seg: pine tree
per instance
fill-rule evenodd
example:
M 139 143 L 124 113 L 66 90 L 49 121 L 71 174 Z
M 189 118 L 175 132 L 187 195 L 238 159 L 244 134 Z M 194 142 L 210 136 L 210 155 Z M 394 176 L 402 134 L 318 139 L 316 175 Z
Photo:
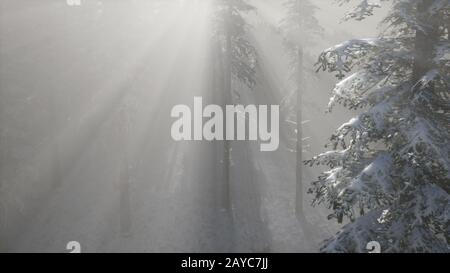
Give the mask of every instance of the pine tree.
M 315 194 L 315 204 L 324 203 L 334 212 L 329 216 L 342 223 L 346 217 L 351 221 L 334 237 L 326 241 L 322 250 L 326 252 L 366 252 L 366 244 L 370 241 L 379 241 L 382 252 L 449 252 L 450 226 L 450 86 L 450 43 L 449 38 L 450 4 L 449 0 L 393 0 L 390 12 L 383 22 L 386 28 L 378 38 L 350 40 L 326 50 L 319 56 L 319 68 L 335 74 L 341 80 L 336 86 L 329 104 L 329 110 L 338 102 L 350 109 L 360 109 L 361 113 L 337 129 L 330 141 L 331 150 L 315 157 L 306 163 L 327 165 L 329 169 L 314 182 L 310 191 Z M 361 20 L 371 15 L 379 5 L 360 0 L 357 8 L 346 15 L 347 19 Z
M 214 18 L 215 28 L 214 39 L 218 49 L 218 54 L 217 58 L 219 63 L 220 88 L 222 92 L 222 101 L 224 105 L 233 104 L 233 95 L 237 93 L 235 89 L 240 83 L 249 88 L 253 88 L 256 83 L 256 68 L 257 54 L 255 49 L 251 44 L 248 38 L 248 30 L 249 26 L 243 16 L 247 13 L 254 11 L 254 7 L 246 3 L 246 0 L 215 0 L 215 14 Z M 230 206 L 230 198 L 229 193 L 230 182 L 231 144 L 229 140 L 224 140 L 223 166 L 224 186 L 222 190 L 223 198 L 220 206 L 229 212 Z
M 51 176 L 52 190 L 57 190 L 62 186 L 63 182 L 63 178 L 61 162 L 61 146 L 60 142 L 58 138 L 58 130 L 63 124 L 63 120 L 59 103 L 57 102 L 57 98 L 55 98 L 56 94 L 49 94 L 50 105 L 49 126 L 57 127 L 55 131 L 54 129 L 53 138 L 54 138 L 52 148 L 51 146 L 52 152 L 52 165 Z
M 291 93 L 296 96 L 295 100 L 296 132 L 296 204 L 295 208 L 297 217 L 303 226 L 304 234 L 311 234 L 308 221 L 305 216 L 304 203 L 303 166 L 303 141 L 304 137 L 302 125 L 303 123 L 302 113 L 303 101 L 303 95 L 306 89 L 305 78 L 305 73 L 304 50 L 305 46 L 311 45 L 311 41 L 317 38 L 317 37 L 323 31 L 314 15 L 316 8 L 309 0 L 287 0 L 284 4 L 286 11 L 286 15 L 281 22 L 281 27 L 284 37 L 285 45 L 291 60 L 291 73 L 290 77 L 295 81 L 295 90 Z M 311 238 L 308 235 L 306 237 Z

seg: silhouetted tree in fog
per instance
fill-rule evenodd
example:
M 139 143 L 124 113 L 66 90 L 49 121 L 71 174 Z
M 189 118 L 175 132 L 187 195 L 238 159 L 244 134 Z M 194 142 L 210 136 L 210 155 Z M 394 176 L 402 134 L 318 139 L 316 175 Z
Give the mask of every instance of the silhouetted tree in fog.
M 131 124 L 130 115 L 131 107 L 129 99 L 131 95 L 126 95 L 123 102 L 120 106 L 118 114 L 118 134 L 121 145 L 118 152 L 120 158 L 119 159 L 119 207 L 120 231 L 122 236 L 130 236 L 132 223 L 131 214 L 131 178 L 130 173 L 131 169 L 129 149 L 130 133 Z
M 249 27 L 244 18 L 243 14 L 253 11 L 254 7 L 248 4 L 243 0 L 216 0 L 214 3 L 215 12 L 214 16 L 215 24 L 214 32 L 215 43 L 218 48 L 219 74 L 223 105 L 233 104 L 233 95 L 237 94 L 236 89 L 239 85 L 244 85 L 251 89 L 255 84 L 257 54 L 255 49 L 248 39 L 247 31 Z M 230 198 L 229 194 L 231 153 L 230 141 L 224 140 L 223 170 L 224 180 L 224 187 L 222 190 L 223 198 L 221 206 L 226 210 L 230 210 Z
M 309 225 L 305 216 L 304 201 L 303 168 L 303 141 L 304 137 L 302 125 L 303 121 L 302 115 L 303 99 L 304 92 L 306 91 L 304 51 L 304 46 L 312 43 L 310 42 L 320 34 L 322 30 L 317 20 L 314 16 L 315 8 L 309 0 L 287 0 L 284 4 L 286 14 L 281 23 L 281 28 L 284 36 L 285 46 L 288 52 L 291 62 L 291 77 L 295 83 L 295 95 L 296 137 L 296 215 L 300 222 L 307 238 L 311 238 L 312 229 Z
M 324 203 L 334 211 L 329 217 L 342 223 L 345 216 L 351 221 L 334 237 L 327 241 L 322 250 L 328 252 L 365 252 L 368 241 L 379 241 L 382 252 L 449 252 L 450 234 L 450 91 L 450 43 L 449 38 L 450 4 L 449 0 L 394 0 L 389 14 L 384 20 L 387 29 L 376 39 L 350 40 L 326 50 L 319 57 L 318 68 L 334 73 L 341 80 L 336 86 L 329 104 L 330 111 L 337 102 L 351 109 L 363 109 L 362 113 L 340 126 L 331 138 L 331 150 L 313 158 L 309 163 L 327 165 L 331 169 L 323 173 L 312 187 L 316 203 Z M 355 10 L 347 14 L 346 18 L 360 20 L 372 14 L 377 5 L 364 1 L 360 2 Z

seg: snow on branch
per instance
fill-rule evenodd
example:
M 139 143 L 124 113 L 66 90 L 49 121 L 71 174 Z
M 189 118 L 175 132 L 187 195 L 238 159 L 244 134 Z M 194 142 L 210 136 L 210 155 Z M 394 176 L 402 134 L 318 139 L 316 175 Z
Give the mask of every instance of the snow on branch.
M 380 153 L 375 159 L 360 172 L 356 178 L 352 180 L 349 186 L 346 190 L 350 191 L 352 195 L 367 195 L 368 192 L 370 196 L 378 196 L 381 194 L 385 196 L 390 196 L 391 199 L 394 194 L 394 189 L 393 182 L 390 176 L 391 169 L 393 164 L 393 159 L 389 154 L 385 153 Z M 378 199 L 377 202 L 381 202 Z
M 327 240 L 322 248 L 323 252 L 366 252 L 366 243 L 374 240 L 380 243 L 382 252 L 448 252 L 449 250 L 444 238 L 449 236 L 448 224 L 450 220 L 450 197 L 448 193 L 430 182 L 422 187 L 411 189 L 415 194 L 416 198 L 406 203 L 399 202 L 400 196 L 389 206 L 381 206 L 359 217 L 353 222 L 347 225 L 333 238 Z M 437 237 L 435 234 L 441 234 Z
M 336 77 L 340 78 L 340 79 L 344 78 L 345 74 L 351 71 L 357 59 L 371 52 L 371 51 L 377 44 L 378 39 L 353 39 L 337 45 L 326 50 L 320 54 L 318 61 L 315 66 L 318 66 L 317 71 L 321 70 L 331 72 L 337 72 Z
M 399 155 L 415 164 L 423 170 L 428 170 L 429 173 L 436 175 L 438 174 L 439 169 L 443 169 L 444 177 L 450 178 L 450 163 L 449 159 L 450 151 L 450 143 L 448 138 L 442 136 L 442 130 L 437 128 L 429 121 L 421 117 L 417 117 L 404 125 L 404 135 L 406 139 L 405 144 L 399 152 Z

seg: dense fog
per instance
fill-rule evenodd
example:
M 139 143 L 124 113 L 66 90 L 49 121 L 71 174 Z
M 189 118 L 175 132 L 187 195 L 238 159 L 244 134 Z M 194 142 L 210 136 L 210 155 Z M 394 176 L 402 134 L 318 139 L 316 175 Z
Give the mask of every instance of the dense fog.
M 84 252 L 319 252 L 324 240 L 331 237 L 350 221 L 345 218 L 341 223 L 327 218 L 332 208 L 323 204 L 312 205 L 314 194 L 306 193 L 326 166 L 298 164 L 300 146 L 302 161 L 328 150 L 325 146 L 334 131 L 362 110 L 350 110 L 338 105 L 331 113 L 326 110 L 333 88 L 338 80 L 334 73 L 316 72 L 318 56 L 322 51 L 346 40 L 377 37 L 383 29 L 379 24 L 392 5 L 386 4 L 364 21 L 342 21 L 345 16 L 360 0 L 340 4 L 331 0 L 310 1 L 315 5 L 314 14 L 320 32 L 313 38 L 298 32 L 292 39 L 303 51 L 302 76 L 301 127 L 296 114 L 295 81 L 292 77 L 293 61 L 282 25 L 287 12 L 282 0 L 264 0 L 242 1 L 253 8 L 247 10 L 236 0 L 237 15 L 221 18 L 223 1 L 191 0 L 0 0 L 0 252 L 68 252 L 67 242 L 77 241 Z M 280 105 L 279 146 L 275 151 L 260 151 L 261 141 L 218 140 L 214 141 L 175 141 L 170 131 L 176 119 L 171 114 L 173 107 L 180 104 L 194 108 L 194 97 L 202 97 L 203 104 Z M 227 40 L 236 49 L 226 50 Z M 299 206 L 299 180 L 302 194 Z M 300 129 L 301 143 L 297 142 Z M 301 178 L 297 179 L 300 166 Z

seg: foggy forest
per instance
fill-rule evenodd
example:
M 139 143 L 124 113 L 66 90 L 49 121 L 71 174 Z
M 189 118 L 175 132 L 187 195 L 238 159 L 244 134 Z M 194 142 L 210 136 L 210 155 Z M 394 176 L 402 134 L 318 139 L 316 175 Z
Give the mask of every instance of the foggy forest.
M 450 252 L 450 0 L 56 0 L 0 0 L 0 252 L 92 252 L 241 252 L 258 253 L 281 252 L 348 252 L 367 253 L 369 242 L 376 242 L 383 252 Z M 192 139 L 173 136 L 175 105 L 193 110 L 200 97 L 204 106 L 257 105 L 261 115 L 261 106 L 278 106 L 278 120 L 270 107 L 268 131 L 278 129 L 273 149 L 263 150 L 261 122 L 253 135 L 250 124 L 242 135 L 255 140 L 209 136 L 196 131 L 195 110 L 192 118 Z M 225 131 L 222 120 L 209 134 Z M 238 114 L 250 123 L 248 107 Z M 184 123 L 183 130 L 191 126 L 190 116 Z

